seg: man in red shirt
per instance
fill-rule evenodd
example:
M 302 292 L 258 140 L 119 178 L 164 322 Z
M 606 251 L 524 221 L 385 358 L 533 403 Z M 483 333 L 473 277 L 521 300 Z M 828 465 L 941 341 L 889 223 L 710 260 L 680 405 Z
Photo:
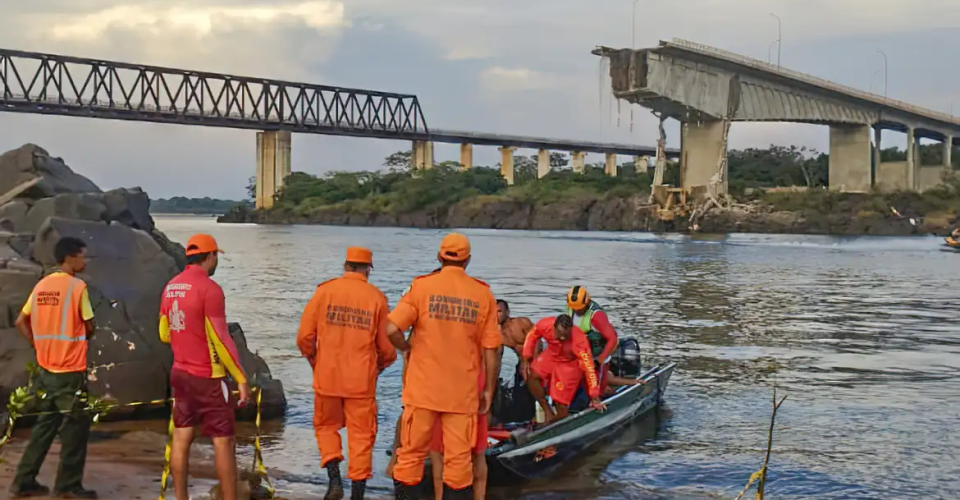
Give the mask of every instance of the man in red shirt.
M 188 267 L 165 286 L 161 304 L 159 332 L 162 341 L 171 344 L 174 360 L 171 376 L 171 386 L 175 400 L 173 414 L 175 428 L 171 449 L 171 466 L 177 500 L 189 500 L 188 485 L 188 466 L 189 450 L 194 438 L 194 428 L 199 426 L 202 433 L 212 439 L 215 452 L 215 464 L 224 500 L 237 500 L 237 475 L 235 451 L 235 402 L 224 380 L 228 373 L 239 385 L 241 406 L 250 400 L 251 391 L 242 367 L 236 346 L 229 333 L 225 316 L 225 298 L 221 287 L 211 279 L 217 267 L 220 250 L 214 238 L 204 233 L 189 238 L 186 249 Z
M 564 418 L 568 413 L 568 409 L 585 374 L 591 407 L 603 411 L 605 407 L 599 398 L 601 393 L 598 378 L 586 336 L 580 329 L 574 326 L 570 316 L 564 314 L 553 318 L 545 318 L 539 321 L 527 336 L 523 349 L 523 368 L 529 389 L 544 410 L 547 422 Z M 543 338 L 548 346 L 534 359 L 536 346 Z M 549 386 L 549 394 L 556 407 L 556 411 L 547 404 L 544 389 L 544 385 Z

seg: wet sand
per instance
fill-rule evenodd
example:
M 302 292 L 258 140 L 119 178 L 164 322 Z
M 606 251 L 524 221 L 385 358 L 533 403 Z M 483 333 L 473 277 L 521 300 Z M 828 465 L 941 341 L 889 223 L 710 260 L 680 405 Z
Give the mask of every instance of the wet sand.
M 104 424 L 95 428 L 88 449 L 84 486 L 97 492 L 101 499 L 116 500 L 157 499 L 160 489 L 160 479 L 163 467 L 166 435 L 154 430 L 130 430 L 136 427 L 145 427 L 141 421 L 136 425 L 121 423 Z M 216 484 L 213 463 L 213 450 L 211 444 L 200 442 L 193 445 L 191 452 L 191 474 L 190 487 L 191 499 L 207 498 L 211 487 Z M 15 431 L 13 441 L 3 449 L 3 461 L 0 465 L 0 500 L 10 499 L 9 489 L 15 474 L 15 470 L 29 438 L 29 429 Z M 60 443 L 55 441 L 45 461 L 38 479 L 40 483 L 52 489 L 59 461 Z M 172 480 L 168 484 L 167 498 L 174 499 Z M 158 422 L 155 426 L 162 428 L 163 424 Z M 44 499 L 53 497 L 34 497 Z

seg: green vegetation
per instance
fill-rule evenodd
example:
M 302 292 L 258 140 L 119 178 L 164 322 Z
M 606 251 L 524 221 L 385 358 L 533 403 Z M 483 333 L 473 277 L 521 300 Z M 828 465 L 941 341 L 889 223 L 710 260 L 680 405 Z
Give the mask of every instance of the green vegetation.
M 277 196 L 274 212 L 302 218 L 328 210 L 346 213 L 373 213 L 396 214 L 449 207 L 464 200 L 520 202 L 538 206 L 576 199 L 590 199 L 642 197 L 649 195 L 653 170 L 636 172 L 632 163 L 620 165 L 617 177 L 606 176 L 602 165 L 587 165 L 584 174 L 575 174 L 569 167 L 567 157 L 561 153 L 553 153 L 550 159 L 552 170 L 544 179 L 537 179 L 537 157 L 515 156 L 515 185 L 507 186 L 499 171 L 499 165 L 462 170 L 457 162 L 443 162 L 428 170 L 416 171 L 409 169 L 410 153 L 402 150 L 386 158 L 382 170 L 354 172 L 334 171 L 319 177 L 297 171 L 286 179 L 285 186 Z M 731 193 L 742 199 L 769 203 L 778 209 L 830 211 L 837 208 L 880 213 L 888 211 L 886 198 L 903 201 L 903 207 L 925 207 L 932 211 L 954 211 L 958 198 L 956 187 L 944 187 L 924 195 L 902 193 L 880 196 L 874 208 L 860 206 L 865 202 L 862 195 L 854 205 L 840 207 L 835 205 L 852 198 L 818 189 L 805 193 L 763 193 L 761 188 L 798 186 L 816 188 L 827 186 L 829 155 L 805 148 L 774 146 L 764 149 L 753 148 L 730 151 L 728 156 Z M 920 154 L 924 164 L 936 164 L 942 151 L 939 145 L 921 146 Z M 679 168 L 675 162 L 670 162 L 665 173 L 665 183 L 676 185 L 679 180 Z M 883 151 L 883 161 L 895 161 L 905 153 L 892 148 Z M 913 201 L 927 200 L 919 205 Z
M 195 214 L 199 215 L 216 214 L 224 214 L 228 212 L 237 205 L 249 205 L 250 203 L 246 201 L 237 201 L 206 198 L 196 198 L 174 197 L 169 199 L 163 199 L 151 200 L 150 212 L 156 214 Z

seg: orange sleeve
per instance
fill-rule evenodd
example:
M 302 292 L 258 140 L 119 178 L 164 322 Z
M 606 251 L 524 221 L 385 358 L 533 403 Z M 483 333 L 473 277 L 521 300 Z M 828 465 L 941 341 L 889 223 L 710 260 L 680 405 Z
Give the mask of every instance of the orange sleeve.
M 598 398 L 600 393 L 599 384 L 599 380 L 596 371 L 589 341 L 583 331 L 576 327 L 572 329 L 571 340 L 573 344 L 573 349 L 579 361 L 580 366 L 585 375 L 587 385 L 588 393 L 591 398 Z
M 401 298 L 396 307 L 388 316 L 388 320 L 402 332 L 404 332 L 412 326 L 413 326 L 419 316 L 419 312 L 417 306 L 417 298 L 419 295 L 419 288 L 413 283 L 408 292 Z
M 306 306 L 302 315 L 298 331 L 297 340 L 297 346 L 304 357 L 310 360 L 316 359 L 317 354 L 317 348 L 318 322 L 317 313 L 321 300 L 321 293 L 319 287 Z
M 499 324 L 497 318 L 497 305 L 496 300 L 492 293 L 488 292 L 488 296 L 487 300 L 488 304 L 484 322 L 481 326 L 481 347 L 485 349 L 497 349 L 502 345 L 503 341 L 500 331 Z
M 536 345 L 542 337 L 542 334 L 539 328 L 534 327 L 527 333 L 523 347 L 523 359 L 530 360 L 534 357 Z
M 375 341 L 378 354 L 378 370 L 384 370 L 396 361 L 397 357 L 396 349 L 388 338 L 387 333 L 389 322 L 389 307 L 385 296 L 381 295 L 377 314 L 378 324 Z

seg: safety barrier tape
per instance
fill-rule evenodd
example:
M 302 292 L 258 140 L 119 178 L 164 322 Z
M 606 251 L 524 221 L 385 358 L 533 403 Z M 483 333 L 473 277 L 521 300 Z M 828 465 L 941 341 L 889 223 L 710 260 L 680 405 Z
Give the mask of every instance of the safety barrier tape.
M 78 412 L 93 412 L 92 423 L 99 423 L 100 417 L 112 409 L 171 403 L 175 406 L 176 402 L 175 398 L 170 398 L 120 404 L 106 404 L 102 398 L 95 396 L 91 397 L 83 391 L 76 391 L 75 396 L 85 404 L 83 408 L 66 410 L 22 413 L 27 403 L 36 398 L 43 399 L 50 397 L 48 393 L 39 390 L 36 394 L 30 394 L 27 387 L 20 387 L 12 393 L 7 408 L 8 412 L 5 432 L 0 440 L 0 451 L 10 442 L 16 422 L 19 418 L 55 414 L 68 414 Z M 270 481 L 262 458 L 261 437 L 261 425 L 262 389 L 258 387 L 253 389 L 256 393 L 256 406 L 253 472 L 256 476 L 256 483 L 251 485 L 251 492 L 256 486 L 263 492 L 260 498 L 272 499 L 275 493 L 275 489 Z M 158 500 L 164 500 L 170 472 L 171 449 L 174 429 L 173 408 L 171 408 L 164 457 L 164 465 L 161 477 L 161 489 Z
M 766 467 L 764 466 L 759 470 L 752 474 L 748 482 L 738 495 L 735 500 L 740 500 L 753 484 L 761 478 Z M 757 497 L 758 499 L 762 499 L 758 490 Z

